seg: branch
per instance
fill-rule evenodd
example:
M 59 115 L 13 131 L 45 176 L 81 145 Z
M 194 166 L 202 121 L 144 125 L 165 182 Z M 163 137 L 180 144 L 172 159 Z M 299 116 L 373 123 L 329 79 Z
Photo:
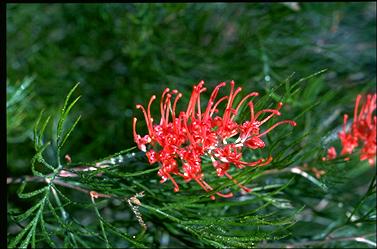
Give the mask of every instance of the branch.
M 44 182 L 47 180 L 45 179 L 53 178 L 52 182 L 58 185 L 78 190 L 85 193 L 89 193 L 90 191 L 63 181 L 59 180 L 59 178 L 75 177 L 79 177 L 78 176 L 75 172 L 82 171 L 93 171 L 97 170 L 101 168 L 106 168 L 110 166 L 109 164 L 102 164 L 107 162 L 108 161 L 104 161 L 104 162 L 96 163 L 96 166 L 79 166 L 72 168 L 68 170 L 62 169 L 57 173 L 58 174 L 54 173 L 49 174 L 44 177 L 38 176 L 22 176 L 17 178 L 11 177 L 7 177 L 7 184 L 15 184 L 25 182 Z M 51 176 L 56 176 L 57 177 L 53 177 Z
M 23 176 L 21 177 L 16 178 L 12 177 L 7 177 L 7 184 L 15 184 L 25 182 L 46 182 L 46 179 L 48 178 L 37 176 Z M 86 189 L 74 185 L 68 182 L 62 181 L 61 181 L 59 177 L 57 177 L 51 181 L 52 183 L 65 187 L 77 190 L 81 192 L 89 194 L 90 191 Z

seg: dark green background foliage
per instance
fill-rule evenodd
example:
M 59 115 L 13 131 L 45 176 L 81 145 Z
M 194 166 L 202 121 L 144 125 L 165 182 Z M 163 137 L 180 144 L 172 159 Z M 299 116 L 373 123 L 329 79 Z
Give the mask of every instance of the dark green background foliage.
M 181 192 L 174 194 L 170 181 L 160 185 L 156 167 L 147 165 L 144 154 L 134 150 L 121 153 L 122 162 L 115 162 L 111 168 L 102 169 L 99 177 L 96 172 L 82 173 L 76 179 L 62 180 L 118 198 L 97 199 L 94 206 L 88 195 L 72 189 L 40 183 L 27 183 L 26 193 L 48 185 L 48 189 L 33 195 L 15 195 L 19 184 L 8 184 L 8 237 L 10 245 L 21 238 L 37 246 L 94 247 L 98 246 L 131 247 L 207 246 L 222 247 L 320 246 L 327 247 L 373 247 L 375 228 L 375 168 L 359 161 L 356 153 L 348 163 L 340 158 L 330 162 L 320 161 L 328 147 L 334 145 L 340 150 L 336 135 L 342 124 L 342 114 L 352 112 L 357 93 L 374 92 L 376 79 L 376 3 L 349 3 L 251 4 L 210 3 L 204 4 L 7 4 L 7 164 L 8 176 L 32 175 L 31 158 L 35 158 L 35 166 L 44 179 L 55 168 L 68 170 L 81 162 L 101 162 L 99 159 L 134 146 L 132 135 L 132 116 L 143 117 L 134 104 L 146 104 L 152 94 L 159 96 L 166 87 L 179 89 L 184 95 L 179 106 L 186 105 L 193 85 L 204 79 L 210 92 L 219 82 L 233 80 L 244 89 L 243 94 L 253 91 L 261 92 L 256 105 L 257 109 L 276 106 L 277 101 L 283 101 L 282 119 L 294 119 L 298 124 L 296 128 L 279 127 L 267 137 L 267 147 L 263 151 L 245 155 L 249 160 L 254 156 L 271 154 L 275 159 L 268 167 L 255 169 L 231 170 L 237 178 L 256 190 L 247 196 L 238 194 L 230 200 L 219 198 L 214 202 L 194 184 L 181 182 Z M 124 198 L 128 198 L 144 190 L 140 212 L 148 227 L 144 233 Z M 65 98 L 76 82 L 81 82 L 68 103 L 81 96 L 64 121 L 64 130 L 57 129 Z M 305 165 L 327 171 L 321 178 L 307 177 L 291 173 L 289 168 Z M 210 185 L 228 187 L 236 193 L 240 190 L 226 179 L 215 177 L 208 164 L 202 164 Z M 52 117 L 34 148 L 33 126 L 44 108 L 37 135 L 49 115 Z M 60 151 L 58 135 L 68 131 L 81 114 L 80 120 Z M 72 157 L 73 165 L 66 165 L 63 159 L 66 152 Z M 42 204 L 22 217 L 18 216 L 37 203 Z M 147 129 L 140 121 L 137 128 L 142 135 Z M 32 224 L 21 237 L 15 237 L 28 224 Z M 354 237 L 365 237 L 369 242 L 356 242 Z M 52 144 L 41 151 L 44 143 L 51 140 Z M 159 110 L 156 103 L 152 110 Z M 202 99 L 208 99 L 208 92 Z

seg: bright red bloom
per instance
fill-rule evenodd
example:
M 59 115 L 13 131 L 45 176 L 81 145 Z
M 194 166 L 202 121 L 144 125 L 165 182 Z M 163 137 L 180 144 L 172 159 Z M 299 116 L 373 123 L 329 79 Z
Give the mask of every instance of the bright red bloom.
M 254 114 L 254 105 L 250 98 L 259 95 L 256 91 L 247 95 L 234 107 L 234 100 L 240 92 L 241 88 L 234 89 L 234 81 L 230 83 L 231 87 L 230 94 L 215 101 L 221 87 L 226 86 L 225 81 L 215 87 L 203 113 L 200 102 L 200 94 L 206 90 L 203 80 L 198 85 L 194 86 L 186 111 L 181 111 L 177 116 L 176 109 L 177 102 L 183 95 L 176 90 L 171 91 L 167 88 L 162 94 L 160 102 L 160 111 L 161 117 L 160 122 L 156 124 L 151 116 L 150 109 L 152 103 L 157 97 L 153 95 L 150 100 L 147 109 L 140 105 L 135 106 L 142 111 L 145 117 L 149 134 L 142 137 L 136 133 L 136 118 L 133 119 L 133 129 L 134 139 L 140 149 L 146 152 L 150 164 L 159 163 L 160 167 L 158 174 L 162 178 L 161 182 L 165 182 L 168 178 L 174 185 L 174 191 L 179 191 L 179 186 L 171 175 L 177 175 L 181 177 L 187 182 L 194 180 L 207 192 L 214 189 L 203 179 L 202 167 L 202 157 L 206 156 L 210 158 L 218 176 L 226 176 L 247 192 L 251 190 L 240 184 L 227 172 L 232 164 L 239 169 L 248 166 L 262 166 L 270 163 L 273 157 L 262 158 L 253 162 L 246 162 L 242 160 L 242 150 L 243 146 L 253 149 L 264 148 L 265 144 L 262 137 L 279 125 L 286 123 L 295 126 L 296 122 L 289 120 L 281 121 L 260 133 L 260 127 L 275 115 L 279 116 L 282 103 L 278 104 L 277 109 L 265 109 Z M 239 124 L 234 120 L 242 106 L 247 100 L 251 115 L 250 120 Z M 222 115 L 218 115 L 218 107 L 224 100 L 226 105 Z M 231 197 L 232 193 L 224 194 L 217 191 L 218 196 Z M 258 118 L 264 113 L 270 114 L 262 120 Z M 151 148 L 147 151 L 148 143 Z
M 366 101 L 362 106 L 359 115 L 358 112 L 358 107 L 362 96 L 358 94 L 356 101 L 354 113 L 354 121 L 352 125 L 352 131 L 353 135 L 359 139 L 363 144 L 360 155 L 360 160 L 368 160 L 370 165 L 374 165 L 376 158 L 376 131 L 377 117 L 374 115 L 372 119 L 373 112 L 376 110 L 376 94 L 372 95 L 368 93 Z
M 327 151 L 327 157 L 322 157 L 322 161 L 331 160 L 336 158 L 337 154 L 336 149 L 335 151 L 335 147 L 331 146 L 333 147 L 330 147 Z
M 358 137 L 354 134 L 352 132 L 347 133 L 346 128 L 347 124 L 348 116 L 346 113 L 344 116 L 344 120 L 343 127 L 342 131 L 338 133 L 338 136 L 341 141 L 342 147 L 341 155 L 350 154 L 351 154 L 358 145 Z
M 328 150 L 328 157 L 331 161 L 331 159 L 335 159 L 337 154 L 335 149 L 334 147 L 330 147 Z
M 348 116 L 346 113 L 344 116 L 344 122 L 342 131 L 338 135 L 342 145 L 341 155 L 352 154 L 355 149 L 360 145 L 362 146 L 360 153 L 360 160 L 367 160 L 371 166 L 374 165 L 376 158 L 376 116 L 371 117 L 376 108 L 376 94 L 368 94 L 365 102 L 362 106 L 359 114 L 359 105 L 362 98 L 362 94 L 357 96 L 354 110 L 354 117 L 353 122 L 349 130 L 347 132 L 347 124 Z M 336 152 L 333 147 L 328 150 L 328 159 L 332 159 L 336 157 Z

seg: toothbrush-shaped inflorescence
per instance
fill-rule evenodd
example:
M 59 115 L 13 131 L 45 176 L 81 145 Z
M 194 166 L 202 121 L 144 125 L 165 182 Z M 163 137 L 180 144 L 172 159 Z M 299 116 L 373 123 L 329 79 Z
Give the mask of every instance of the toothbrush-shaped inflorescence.
M 284 124 L 297 125 L 293 120 L 286 120 L 278 122 L 262 132 L 260 130 L 261 126 L 274 116 L 280 116 L 281 101 L 275 109 L 265 109 L 255 113 L 251 98 L 259 95 L 256 91 L 246 95 L 236 106 L 233 101 L 241 91 L 241 87 L 235 88 L 234 80 L 230 82 L 231 89 L 229 96 L 225 96 L 216 100 L 219 90 L 227 84 L 223 82 L 218 84 L 213 91 L 205 109 L 201 109 L 200 94 L 206 91 L 203 80 L 198 85 L 194 86 L 186 111 L 176 112 L 177 101 L 183 96 L 177 91 L 166 88 L 162 94 L 160 102 L 160 114 L 161 118 L 159 123 L 155 123 L 150 111 L 151 104 L 156 99 L 156 95 L 152 96 L 146 109 L 141 105 L 135 106 L 144 113 L 148 134 L 142 137 L 136 133 L 137 118 L 133 118 L 133 135 L 138 148 L 146 153 L 150 164 L 159 163 L 158 175 L 162 178 L 161 183 L 169 179 L 173 182 L 175 192 L 179 192 L 179 187 L 172 175 L 180 176 L 187 182 L 194 180 L 207 192 L 214 190 L 204 179 L 204 175 L 202 171 L 202 157 L 209 157 L 218 176 L 226 176 L 245 191 L 249 192 L 250 190 L 236 181 L 228 172 L 231 164 L 238 168 L 261 166 L 271 163 L 272 157 L 262 158 L 252 162 L 242 161 L 242 148 L 246 147 L 253 150 L 265 148 L 265 144 L 262 138 L 278 125 Z M 237 123 L 235 119 L 241 108 L 246 102 L 250 110 L 250 119 L 242 123 Z M 217 196 L 232 197 L 232 193 L 217 192 Z M 221 103 L 225 104 L 225 108 L 220 117 L 218 107 Z M 263 113 L 268 113 L 267 117 L 260 119 Z

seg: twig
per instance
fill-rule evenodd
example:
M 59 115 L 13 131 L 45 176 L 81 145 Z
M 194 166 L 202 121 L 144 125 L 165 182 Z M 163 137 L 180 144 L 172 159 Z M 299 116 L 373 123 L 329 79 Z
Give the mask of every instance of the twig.
M 74 189 L 88 194 L 90 191 L 63 181 L 59 180 L 59 178 L 78 177 L 78 175 L 74 172 L 83 171 L 93 171 L 97 170 L 101 168 L 106 168 L 110 166 L 111 165 L 105 164 L 102 163 L 106 163 L 109 161 L 97 162 L 95 166 L 89 165 L 90 166 L 85 166 L 81 165 L 73 168 L 70 168 L 69 171 L 63 168 L 57 173 L 53 173 L 49 174 L 44 177 L 40 176 L 22 176 L 17 178 L 11 177 L 7 177 L 7 184 L 15 184 L 25 182 L 43 182 L 47 180 L 45 179 L 51 179 L 51 183 L 52 182 L 58 185 Z
M 46 178 L 38 176 L 25 176 L 16 178 L 11 177 L 7 177 L 7 184 L 15 184 L 25 182 L 23 181 L 30 182 L 45 182 L 47 178 L 46 176 Z M 86 193 L 89 193 L 89 191 L 80 187 L 73 185 L 67 182 L 61 181 L 58 177 L 50 181 L 53 183 L 62 186 L 78 190 L 79 191 Z
M 44 182 L 46 181 L 44 177 L 36 176 L 25 176 L 17 178 L 7 177 L 7 184 L 12 184 L 21 183 L 25 181 L 28 182 Z M 81 192 L 88 194 L 90 194 L 90 192 L 95 192 L 80 187 L 72 184 L 68 182 L 62 181 L 61 181 L 59 177 L 54 178 L 56 179 L 51 180 L 51 182 L 57 185 L 58 185 L 69 188 L 74 189 Z M 99 197 L 104 197 L 111 198 L 114 196 L 97 193 Z
M 37 176 L 24 176 L 16 178 L 12 177 L 7 177 L 7 184 L 14 184 L 21 183 L 25 181 L 27 182 L 40 181 L 42 182 L 45 181 L 43 177 Z
M 66 187 L 77 190 L 81 192 L 89 194 L 90 192 L 89 190 L 82 188 L 78 186 L 73 185 L 67 182 L 62 181 L 58 179 L 54 179 L 53 183 L 54 183 L 61 186 Z

